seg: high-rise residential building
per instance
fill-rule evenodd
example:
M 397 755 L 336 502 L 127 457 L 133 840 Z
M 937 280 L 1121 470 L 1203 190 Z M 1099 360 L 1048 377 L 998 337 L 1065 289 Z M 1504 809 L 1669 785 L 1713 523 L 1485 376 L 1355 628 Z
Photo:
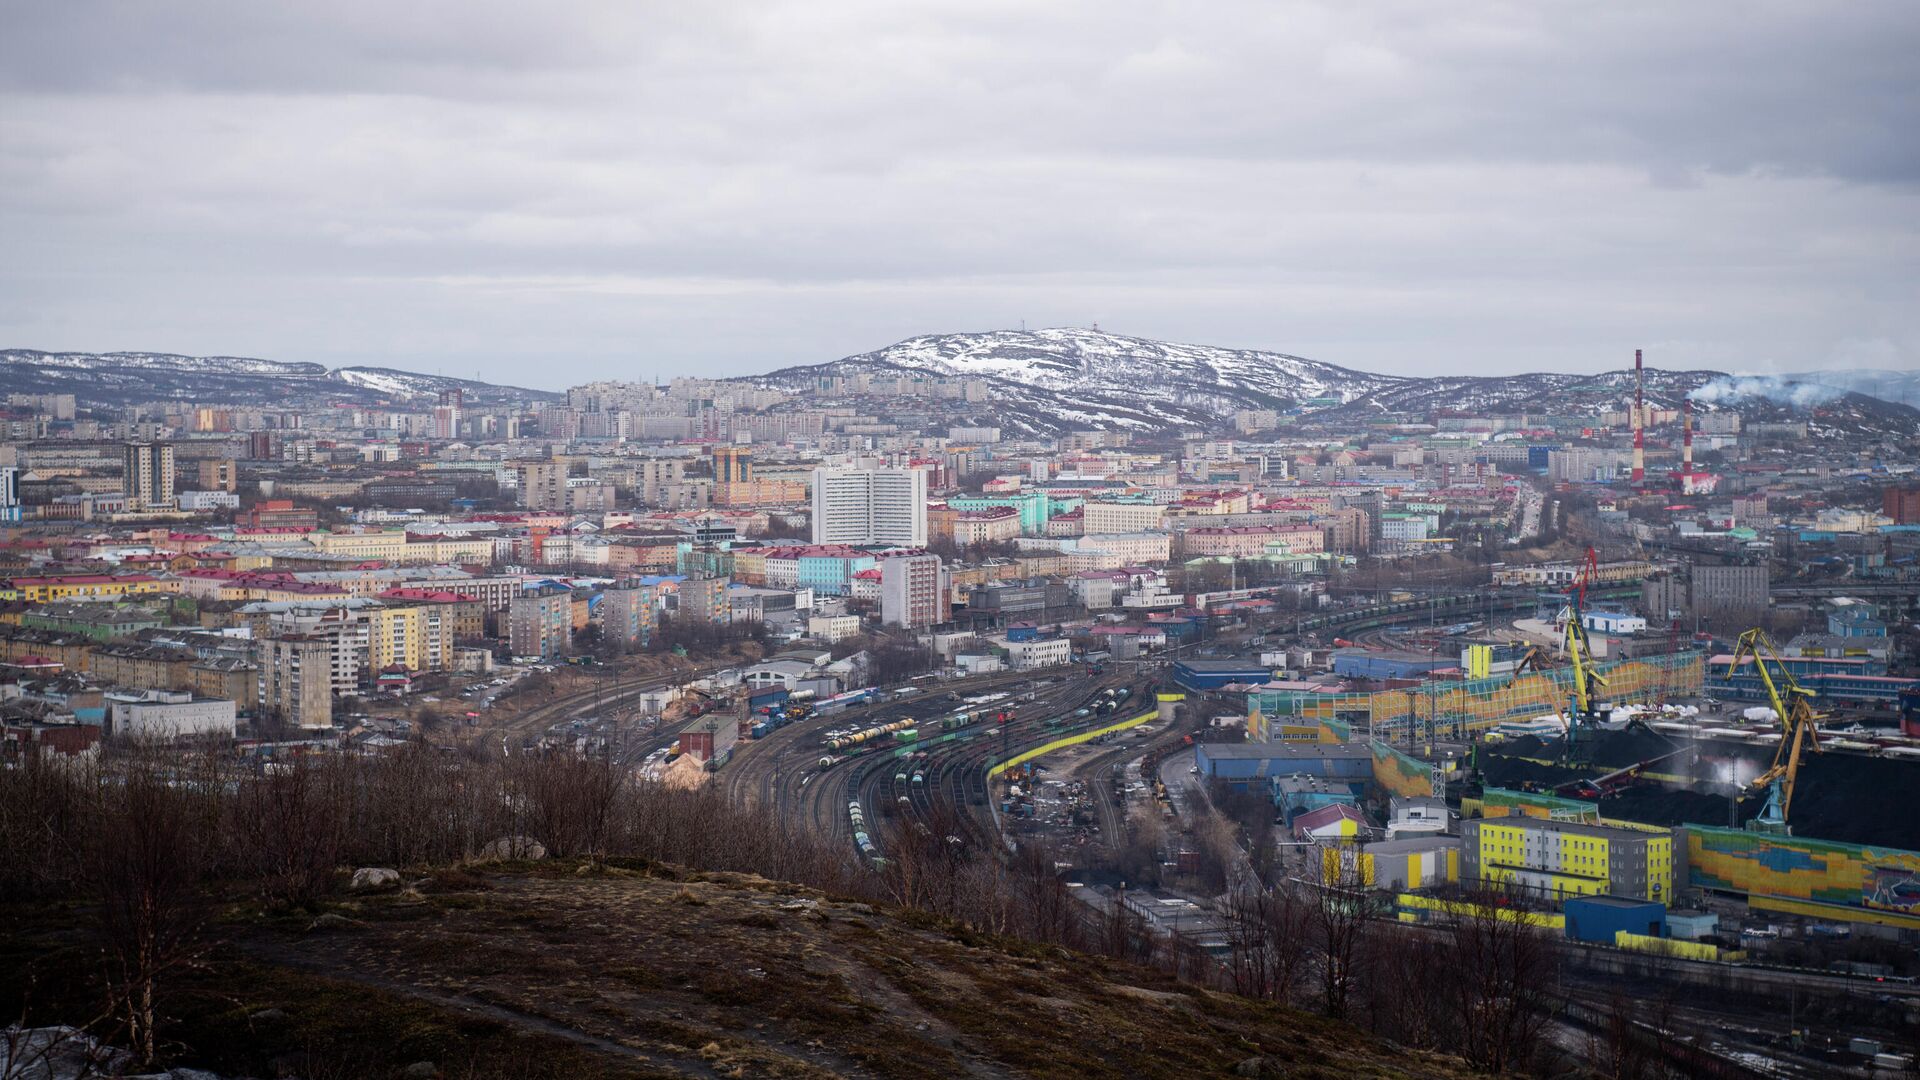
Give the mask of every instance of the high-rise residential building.
M 451 439 L 459 437 L 462 418 L 463 392 L 457 388 L 441 391 L 438 403 L 433 412 L 433 436 L 439 439 Z
M 601 594 L 600 616 L 602 637 L 608 641 L 617 641 L 629 647 L 644 646 L 650 641 L 657 626 L 656 603 L 656 590 L 650 586 L 640 585 L 609 588 Z
M 690 577 L 680 582 L 677 592 L 677 611 L 680 618 L 691 621 L 718 623 L 729 621 L 731 612 L 727 597 L 728 578 L 717 577 Z
M 509 604 L 509 637 L 513 655 L 550 659 L 560 656 L 570 647 L 572 634 L 572 599 L 569 591 L 557 589 L 518 597 Z
M 646 458 L 634 462 L 632 466 L 632 485 L 641 502 L 651 506 L 657 506 L 663 502 L 662 489 L 680 483 L 684 477 L 685 461 L 677 458 Z
M 123 469 L 125 492 L 129 508 L 136 511 L 174 508 L 175 458 L 173 445 L 163 443 L 136 443 L 127 443 L 124 448 Z
M 567 463 L 548 460 L 522 461 L 515 466 L 518 476 L 518 497 L 521 507 L 540 510 L 569 510 L 569 499 L 567 479 L 568 469 Z
M 14 466 L 0 466 L 0 521 L 19 521 L 22 515 L 19 485 L 19 469 Z
M 752 451 L 750 447 L 716 446 L 712 451 L 714 478 L 715 484 L 746 483 L 751 482 L 753 472 Z
M 315 730 L 331 728 L 333 642 L 320 634 L 262 638 L 257 643 L 259 709 L 264 716 L 302 729 Z
M 237 475 L 236 462 L 229 458 L 207 458 L 197 462 L 197 485 L 200 490 L 234 492 L 237 488 Z
M 453 658 L 455 616 L 450 606 L 428 602 L 399 602 L 368 610 L 369 636 L 369 665 L 375 675 L 395 666 L 411 671 L 443 670 L 450 666 Z
M 813 471 L 812 537 L 815 544 L 880 544 L 921 547 L 927 543 L 927 474 L 918 469 L 820 469 Z
M 940 558 L 930 552 L 889 557 L 881 561 L 881 615 L 883 624 L 911 629 L 920 629 L 944 623 L 950 619 L 950 588 L 947 573 Z

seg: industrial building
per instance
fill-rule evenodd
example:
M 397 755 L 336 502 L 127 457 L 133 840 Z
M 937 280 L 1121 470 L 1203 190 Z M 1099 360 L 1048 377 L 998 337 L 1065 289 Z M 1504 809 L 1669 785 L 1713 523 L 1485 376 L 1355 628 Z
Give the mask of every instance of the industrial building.
M 1372 680 L 1415 679 L 1434 671 L 1455 666 L 1455 659 L 1452 655 L 1438 657 L 1426 654 L 1355 649 L 1335 651 L 1332 662 L 1332 671 L 1341 677 Z
M 1366 845 L 1363 850 L 1364 868 L 1374 888 L 1398 891 L 1430 887 L 1457 881 L 1459 877 L 1461 838 L 1452 836 L 1424 836 L 1402 839 L 1391 839 Z
M 1783 668 L 1800 686 L 1827 700 L 1897 705 L 1902 693 L 1920 687 L 1920 679 L 1888 677 L 1886 664 L 1869 656 L 1787 656 L 1769 662 L 1776 672 Z M 1707 693 L 1725 698 L 1764 701 L 1768 695 L 1753 657 L 1745 656 L 1734 666 L 1732 654 L 1718 654 L 1710 658 L 1704 686 Z
M 1613 945 L 1619 932 L 1652 937 L 1666 937 L 1666 910 L 1663 904 L 1649 900 L 1603 894 L 1570 899 L 1564 904 L 1565 932 L 1568 939 L 1582 942 Z
M 1173 666 L 1173 681 L 1188 691 L 1212 690 L 1235 684 L 1261 684 L 1271 679 L 1274 671 L 1268 666 L 1243 660 L 1205 660 L 1189 659 L 1177 661 Z
M 1463 828 L 1463 880 L 1515 886 L 1555 900 L 1578 896 L 1612 895 L 1665 901 L 1672 896 L 1674 864 L 1671 834 L 1515 815 L 1467 821 Z
M 1266 742 L 1262 743 L 1203 743 L 1196 747 L 1196 766 L 1204 779 L 1220 779 L 1236 790 L 1265 789 L 1274 778 L 1297 775 L 1336 780 L 1351 784 L 1364 784 L 1373 778 L 1373 753 L 1364 745 L 1330 745 Z

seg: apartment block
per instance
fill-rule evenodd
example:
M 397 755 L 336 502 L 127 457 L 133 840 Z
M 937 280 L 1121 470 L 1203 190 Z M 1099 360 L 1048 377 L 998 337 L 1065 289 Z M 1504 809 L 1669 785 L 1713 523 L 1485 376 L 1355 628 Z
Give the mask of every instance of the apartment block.
M 920 547 L 927 543 L 927 473 L 916 469 L 822 469 L 813 471 L 813 541 L 817 544 L 879 544 Z
M 525 595 L 512 600 L 509 609 L 509 637 L 513 655 L 551 659 L 561 656 L 570 648 L 572 639 L 572 605 L 570 593 L 562 589 L 542 593 Z
M 258 707 L 264 716 L 307 731 L 331 728 L 333 642 L 321 634 L 262 639 L 257 643 L 258 683 Z
M 137 511 L 173 509 L 175 502 L 175 451 L 172 445 L 164 443 L 129 443 L 124 447 L 123 466 L 125 493 L 129 509 Z
M 650 641 L 657 626 L 656 590 L 650 586 L 613 587 L 602 592 L 600 609 L 601 633 L 605 640 L 620 642 L 630 647 L 643 647 Z
M 881 561 L 881 612 L 883 624 L 921 630 L 950 620 L 950 591 L 942 561 L 937 555 L 922 553 L 891 557 Z

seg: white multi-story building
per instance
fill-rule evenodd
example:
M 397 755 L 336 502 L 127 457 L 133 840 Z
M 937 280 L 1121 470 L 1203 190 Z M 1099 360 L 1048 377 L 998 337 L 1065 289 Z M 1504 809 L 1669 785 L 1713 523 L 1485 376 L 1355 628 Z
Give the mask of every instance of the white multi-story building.
M 1014 670 L 1029 670 L 1037 668 L 1063 665 L 1071 662 L 1071 642 L 1066 638 L 1015 642 L 1009 642 L 1006 647 Z
M 112 732 L 121 737 L 165 740 L 203 736 L 234 736 L 236 729 L 236 704 L 233 700 L 197 698 L 185 691 L 146 690 L 106 695 Z
M 22 515 L 19 490 L 19 469 L 13 466 L 0 466 L 0 521 L 19 521 Z
M 921 547 L 927 543 L 927 475 L 918 469 L 815 469 L 812 478 L 812 535 L 814 544 L 880 544 Z

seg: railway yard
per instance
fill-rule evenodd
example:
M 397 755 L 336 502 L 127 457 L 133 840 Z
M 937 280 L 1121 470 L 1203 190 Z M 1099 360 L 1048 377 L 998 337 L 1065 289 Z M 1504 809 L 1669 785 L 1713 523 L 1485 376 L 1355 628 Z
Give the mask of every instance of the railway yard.
M 1096 676 L 1035 678 L 1022 674 L 954 681 L 905 699 L 792 723 L 760 739 L 741 743 L 717 779 L 733 798 L 781 808 L 827 834 L 856 844 L 856 833 L 868 836 L 867 854 L 880 854 L 880 836 L 893 826 L 939 828 L 950 843 L 990 844 L 1003 827 L 1016 835 L 1020 828 L 1017 812 L 1003 811 L 998 792 L 990 790 L 989 771 L 996 764 L 1068 736 L 1084 733 L 1140 712 L 1140 708 L 1098 710 L 1103 702 L 1126 691 L 1125 706 L 1145 699 L 1151 711 L 1150 680 L 1118 671 Z M 828 743 L 867 732 L 912 723 L 834 750 Z

